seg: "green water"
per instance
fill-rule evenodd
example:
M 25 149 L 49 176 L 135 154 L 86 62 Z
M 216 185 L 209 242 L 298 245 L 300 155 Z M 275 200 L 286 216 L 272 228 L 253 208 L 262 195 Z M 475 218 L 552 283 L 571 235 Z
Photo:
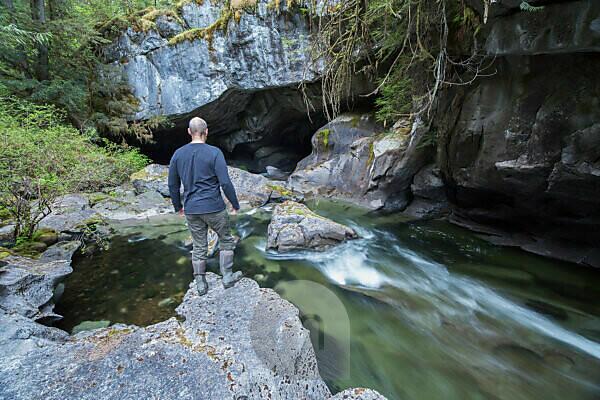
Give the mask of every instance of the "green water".
M 391 399 L 545 399 L 600 399 L 600 271 L 534 256 L 515 249 L 492 246 L 469 232 L 443 222 L 406 223 L 397 217 L 371 215 L 349 206 L 324 201 L 308 205 L 323 215 L 352 226 L 359 231 L 361 238 L 322 253 L 301 252 L 283 255 L 264 252 L 269 213 L 263 210 L 235 218 L 236 233 L 242 238 L 236 256 L 236 264 L 264 287 L 271 287 L 299 307 L 316 349 L 321 373 L 334 391 L 349 387 L 364 386 L 374 388 Z M 66 317 L 59 327 L 69 330 L 84 320 L 106 320 L 144 325 L 170 318 L 192 279 L 189 248 L 184 245 L 188 235 L 182 220 L 174 215 L 118 226 L 123 237 L 114 241 L 110 249 L 87 258 L 77 258 L 74 264 L 75 271 L 67 280 L 65 293 L 57 311 Z M 213 259 L 209 269 L 218 271 Z

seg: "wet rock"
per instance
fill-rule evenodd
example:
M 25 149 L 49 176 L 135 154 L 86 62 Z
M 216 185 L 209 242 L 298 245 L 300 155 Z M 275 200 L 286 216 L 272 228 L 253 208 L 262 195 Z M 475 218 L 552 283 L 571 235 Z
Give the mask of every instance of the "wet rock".
M 138 195 L 148 191 L 155 191 L 166 197 L 170 196 L 168 184 L 168 176 L 169 170 L 168 166 L 165 166 L 157 164 L 152 164 L 139 171 L 130 176 L 130 180 L 135 190 Z
M 353 389 L 348 389 L 330 398 L 330 400 L 386 400 L 386 398 L 377 392 L 371 389 L 359 388 L 355 388 Z
M 492 20 L 493 24 L 485 45 L 485 51 L 495 56 L 518 55 L 530 55 L 554 53 L 600 52 L 600 24 L 597 19 L 600 14 L 600 4 L 596 1 L 582 0 L 555 4 L 545 4 L 543 9 L 536 11 L 534 16 L 527 12 L 515 13 Z M 504 1 L 499 2 L 505 7 L 519 8 L 519 1 Z
M 93 331 L 93 330 L 106 328 L 110 325 L 110 321 L 100 320 L 102 321 L 84 321 L 77 325 L 72 329 L 72 335 L 75 335 L 81 332 L 89 331 Z
M 520 247 L 590 265 L 600 265 L 594 252 L 600 239 L 600 168 L 600 108 L 592 105 L 600 104 L 600 76 L 596 53 L 569 53 L 569 47 L 578 45 L 564 41 L 564 53 L 551 51 L 530 55 L 517 55 L 498 58 L 494 67 L 498 72 L 488 79 L 482 80 L 468 92 L 456 113 L 445 109 L 444 114 L 453 116 L 448 130 L 439 135 L 439 164 L 448 187 L 449 199 L 464 225 L 478 224 L 507 227 L 511 231 L 530 236 L 528 243 L 512 240 Z M 582 20 L 588 18 L 583 9 L 600 6 L 599 2 L 583 2 L 579 1 L 545 6 L 563 10 L 566 18 L 577 14 Z M 536 17 L 521 25 L 519 31 L 529 29 L 530 24 L 540 27 L 542 22 Z M 553 30 L 544 19 L 544 32 Z M 560 11 L 553 15 L 557 22 L 563 17 Z M 579 26 L 575 20 L 570 19 L 572 26 Z M 552 40 L 552 35 L 544 33 L 545 38 Z M 577 252 L 570 251 L 568 247 L 577 247 Z M 505 16 L 508 22 L 514 16 Z
M 280 251 L 287 251 L 297 249 L 307 249 L 322 250 L 350 239 L 358 237 L 355 231 L 348 227 L 325 218 L 313 212 L 307 207 L 301 204 L 289 201 L 287 201 L 276 206 L 273 212 L 272 220 L 268 228 L 267 249 L 274 249 Z

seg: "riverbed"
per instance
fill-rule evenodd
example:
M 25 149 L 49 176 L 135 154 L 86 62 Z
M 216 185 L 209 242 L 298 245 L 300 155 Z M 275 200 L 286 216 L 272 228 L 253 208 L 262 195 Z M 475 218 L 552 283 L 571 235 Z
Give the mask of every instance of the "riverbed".
M 269 208 L 254 210 L 234 218 L 235 230 L 240 239 L 235 265 L 266 288 L 273 288 L 299 308 L 306 327 L 310 329 L 322 376 L 333 391 L 360 386 L 375 388 L 390 399 L 545 399 L 600 399 L 600 271 L 529 254 L 517 249 L 493 246 L 468 231 L 443 221 L 409 223 L 398 216 L 377 215 L 342 203 L 316 201 L 307 204 L 322 215 L 353 227 L 361 238 L 323 252 L 270 253 L 265 251 Z M 106 320 L 115 323 L 149 325 L 175 316 L 175 310 L 192 280 L 188 234 L 182 218 L 174 215 L 118 224 L 119 237 L 113 240 L 108 250 L 76 258 L 57 312 L 66 317 L 58 326 L 69 331 L 82 321 Z M 217 260 L 210 260 L 210 270 L 218 272 Z

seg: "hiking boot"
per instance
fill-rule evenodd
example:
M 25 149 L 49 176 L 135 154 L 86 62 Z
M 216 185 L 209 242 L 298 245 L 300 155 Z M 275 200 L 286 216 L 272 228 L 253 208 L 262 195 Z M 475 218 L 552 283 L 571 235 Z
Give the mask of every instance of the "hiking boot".
M 198 261 L 192 261 L 194 272 L 195 282 L 198 292 L 199 296 L 205 296 L 208 292 L 208 285 L 205 274 L 206 272 L 207 260 L 202 260 Z
M 232 272 L 234 252 L 232 251 L 220 251 L 220 270 L 223 277 L 222 279 L 222 283 L 225 289 L 233 287 L 243 276 L 242 272 Z

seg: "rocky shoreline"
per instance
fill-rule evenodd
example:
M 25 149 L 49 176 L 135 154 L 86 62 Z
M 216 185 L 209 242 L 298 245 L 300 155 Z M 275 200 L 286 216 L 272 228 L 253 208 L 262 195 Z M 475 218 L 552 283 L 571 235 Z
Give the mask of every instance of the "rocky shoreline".
M 36 259 L 10 255 L 0 260 L 0 351 L 4 355 L 0 367 L 0 399 L 110 399 L 136 399 L 154 396 L 169 399 L 344 399 L 378 400 L 384 397 L 369 389 L 350 389 L 333 396 L 319 374 L 316 358 L 308 333 L 300 321 L 298 309 L 272 290 L 260 288 L 255 281 L 245 278 L 232 289 L 224 290 L 217 275 L 209 274 L 210 292 L 199 298 L 191 285 L 177 311 L 178 317 L 145 327 L 119 324 L 72 335 L 47 325 L 61 318 L 54 311 L 54 305 L 65 288 L 60 282 L 72 272 L 71 258 L 81 245 L 81 241 L 62 241 L 51 246 Z M 163 167 L 151 166 L 132 177 L 132 183 L 116 188 L 107 195 L 71 195 L 59 199 L 54 212 L 44 223 L 44 227 L 56 229 L 64 240 L 93 222 L 106 241 L 113 233 L 105 222 L 130 218 L 144 218 L 170 212 L 168 200 L 161 195 L 159 181 L 165 177 Z M 282 196 L 267 179 L 259 176 L 245 176 L 245 171 L 232 171 L 234 183 L 252 185 L 247 188 L 238 187 L 245 207 L 255 207 Z

